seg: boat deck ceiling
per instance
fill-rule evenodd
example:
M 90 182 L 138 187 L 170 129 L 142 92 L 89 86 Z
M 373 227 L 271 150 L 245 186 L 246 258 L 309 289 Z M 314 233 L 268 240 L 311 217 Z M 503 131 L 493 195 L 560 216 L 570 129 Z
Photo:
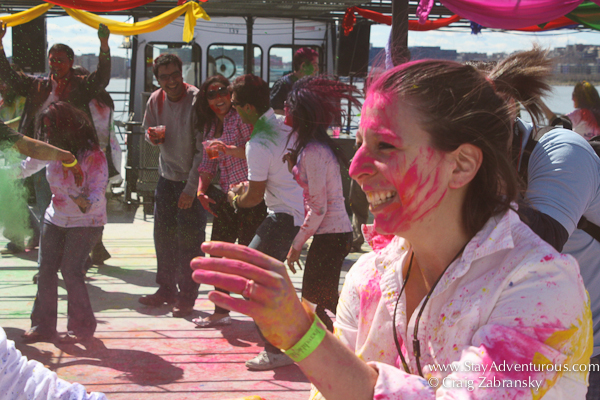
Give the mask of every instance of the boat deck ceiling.
M 355 0 L 319 0 L 303 1 L 281 0 L 209 0 L 201 5 L 211 17 L 232 16 L 239 16 L 297 18 L 324 19 L 324 20 L 341 19 L 348 7 L 356 6 L 390 15 L 392 11 L 392 0 L 384 0 L 363 2 Z M 157 0 L 143 6 L 128 10 L 102 14 L 109 15 L 132 15 L 136 17 L 149 17 L 157 15 L 171 9 L 177 5 L 177 0 Z M 32 7 L 42 3 L 38 0 L 3 0 L 0 5 L 0 13 L 15 13 Z M 436 2 L 430 14 L 432 18 L 439 18 L 451 16 L 451 12 L 439 3 Z M 416 19 L 415 13 L 419 0 L 409 0 L 409 19 Z M 64 10 L 57 6 L 48 11 L 48 15 L 65 15 Z M 363 18 L 357 15 L 357 21 Z

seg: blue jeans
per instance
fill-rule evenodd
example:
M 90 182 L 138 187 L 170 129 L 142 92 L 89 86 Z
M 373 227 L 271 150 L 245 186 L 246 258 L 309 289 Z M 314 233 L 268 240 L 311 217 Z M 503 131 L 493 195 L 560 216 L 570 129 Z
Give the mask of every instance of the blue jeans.
M 42 228 L 39 253 L 39 268 L 38 289 L 31 316 L 32 328 L 44 335 L 53 335 L 56 331 L 57 318 L 58 284 L 57 271 L 61 271 L 68 294 L 68 320 L 67 329 L 78 336 L 85 337 L 92 337 L 96 327 L 96 322 L 85 283 L 83 268 L 92 248 L 102 233 L 104 227 L 82 227 L 62 228 L 44 220 Z
M 183 305 L 193 306 L 198 294 L 199 285 L 193 281 L 190 265 L 191 260 L 195 257 L 204 255 L 200 248 L 205 239 L 206 213 L 197 198 L 194 198 L 191 208 L 181 210 L 177 205 L 181 194 L 187 182 L 178 182 L 159 177 L 155 194 L 154 225 L 154 237 L 157 260 L 157 273 L 156 282 L 160 285 L 160 290 L 176 294 L 179 302 Z
M 293 241 L 300 228 L 299 226 L 294 226 L 294 220 L 293 216 L 283 213 L 276 213 L 274 214 L 269 214 L 258 228 L 254 237 L 248 247 L 258 250 L 283 262 L 286 258 Z M 265 341 L 265 351 L 272 353 L 281 353 L 280 349 L 274 346 L 265 339 L 261 331 L 257 327 L 260 337 Z

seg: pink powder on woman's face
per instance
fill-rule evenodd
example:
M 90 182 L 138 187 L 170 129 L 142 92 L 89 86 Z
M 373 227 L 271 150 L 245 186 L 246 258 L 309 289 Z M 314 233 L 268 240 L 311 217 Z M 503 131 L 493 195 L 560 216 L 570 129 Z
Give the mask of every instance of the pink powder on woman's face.
M 449 172 L 445 160 L 445 153 L 433 148 L 430 143 L 430 135 L 420 127 L 415 110 L 403 103 L 381 93 L 372 93 L 367 98 L 363 107 L 360 129 L 357 135 L 357 141 L 362 143 L 353 160 L 350 170 L 351 177 L 358 181 L 365 192 L 383 194 L 395 192 L 395 196 L 392 200 L 378 206 L 371 204 L 371 210 L 375 216 L 375 225 L 379 233 L 398 234 L 407 230 L 416 222 L 421 220 L 439 205 L 446 192 L 445 180 Z

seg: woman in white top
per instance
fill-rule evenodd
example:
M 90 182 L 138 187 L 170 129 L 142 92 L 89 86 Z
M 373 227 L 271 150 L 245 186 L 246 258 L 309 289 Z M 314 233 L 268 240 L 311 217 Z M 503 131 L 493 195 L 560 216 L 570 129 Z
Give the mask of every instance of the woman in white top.
M 223 257 L 193 260 L 194 279 L 245 295 L 244 300 L 213 292 L 208 297 L 217 304 L 252 316 L 267 339 L 292 357 L 314 385 L 312 398 L 343 399 L 508 399 L 557 398 L 584 399 L 587 388 L 587 364 L 591 351 L 591 321 L 588 299 L 574 258 L 556 252 L 521 222 L 512 205 L 518 194 L 517 178 L 507 152 L 511 131 L 511 112 L 501 93 L 509 92 L 525 105 L 541 90 L 528 84 L 527 54 L 500 65 L 488 76 L 472 67 L 448 61 L 424 60 L 401 64 L 369 82 L 357 138 L 357 150 L 349 172 L 366 193 L 374 219 L 376 252 L 365 255 L 349 271 L 338 306 L 334 335 L 326 332 L 307 308 L 300 303 L 282 264 L 262 254 L 223 243 L 204 243 L 203 251 Z
M 95 331 L 96 323 L 84 279 L 84 265 L 93 246 L 99 238 L 107 221 L 105 190 L 108 179 L 107 161 L 101 149 L 92 123 L 86 114 L 65 102 L 51 103 L 40 115 L 42 138 L 50 144 L 69 151 L 77 157 L 76 161 L 84 174 L 79 180 L 65 170 L 65 165 L 58 161 L 45 162 L 28 158 L 23 163 L 23 176 L 31 175 L 46 166 L 46 174 L 53 195 L 52 200 L 45 213 L 40 244 L 38 289 L 31 317 L 33 327 L 22 336 L 29 342 L 54 339 L 56 334 L 57 314 L 57 271 L 61 271 L 68 294 L 68 333 L 60 341 L 69 343 L 90 339 Z

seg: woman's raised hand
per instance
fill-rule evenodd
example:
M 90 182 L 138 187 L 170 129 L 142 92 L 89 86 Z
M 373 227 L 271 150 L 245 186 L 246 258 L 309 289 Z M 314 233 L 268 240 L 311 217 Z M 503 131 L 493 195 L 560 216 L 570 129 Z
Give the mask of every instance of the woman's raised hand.
M 4 21 L 0 20 L 0 41 L 2 40 L 6 33 L 7 29 L 7 25 Z
M 296 344 L 308 330 L 312 321 L 300 301 L 283 263 L 258 251 L 244 246 L 222 242 L 207 242 L 201 245 L 204 253 L 225 258 L 213 258 L 197 257 L 192 260 L 191 265 L 194 281 L 216 286 L 225 290 L 243 295 L 245 299 L 234 298 L 222 292 L 213 291 L 209 295 L 209 300 L 222 307 L 245 314 L 253 318 L 268 341 L 279 348 L 286 350 Z

